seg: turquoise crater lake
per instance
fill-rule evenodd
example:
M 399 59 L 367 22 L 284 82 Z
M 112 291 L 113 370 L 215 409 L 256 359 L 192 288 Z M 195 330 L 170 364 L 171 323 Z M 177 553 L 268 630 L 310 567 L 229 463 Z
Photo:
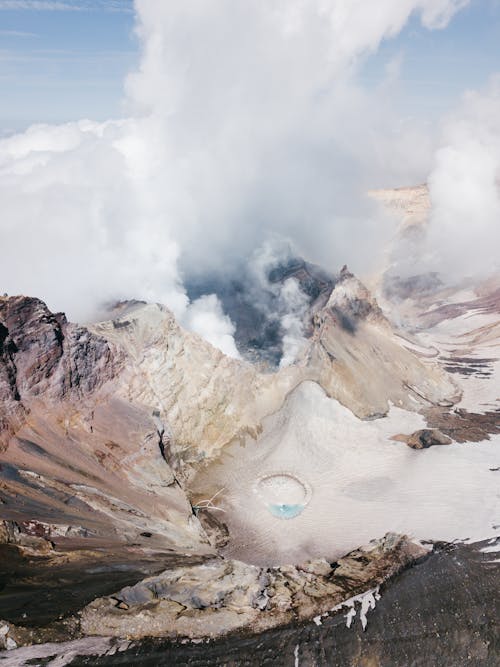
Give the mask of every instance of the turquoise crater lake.
M 304 510 L 309 502 L 311 495 L 311 490 L 308 484 L 293 473 L 289 472 L 277 472 L 262 476 L 257 482 L 254 489 L 260 499 L 265 505 L 268 511 L 275 517 L 281 519 L 293 519 L 300 515 Z

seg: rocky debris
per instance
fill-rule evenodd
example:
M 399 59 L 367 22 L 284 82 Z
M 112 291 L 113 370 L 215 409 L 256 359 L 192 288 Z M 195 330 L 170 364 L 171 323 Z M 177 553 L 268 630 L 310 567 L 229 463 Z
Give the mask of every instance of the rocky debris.
M 410 435 L 406 435 L 400 434 L 396 435 L 391 439 L 401 442 L 405 442 L 411 449 L 425 449 L 437 445 L 448 445 L 452 443 L 452 439 L 447 436 L 437 429 L 421 429 Z
M 0 521 L 0 544 L 4 543 L 8 543 L 12 541 L 14 532 L 12 525 L 15 522 L 4 521 Z
M 54 545 L 50 540 L 47 535 L 43 536 L 32 533 L 23 529 L 23 527 L 14 521 L 0 521 L 0 544 L 10 544 L 14 545 L 23 553 L 35 555 L 45 555 L 52 552 Z
M 201 565 L 170 570 L 123 589 L 111 597 L 98 599 L 88 605 L 81 613 L 81 629 L 84 634 L 134 638 L 151 636 L 194 639 L 222 636 L 237 629 L 248 629 L 254 632 L 283 625 L 295 621 L 306 621 L 331 611 L 344 600 L 379 585 L 412 563 L 428 554 L 428 549 L 404 536 L 387 533 L 385 537 L 353 552 L 333 563 L 322 560 L 312 561 L 299 566 L 288 565 L 272 568 L 261 568 L 236 561 L 217 558 Z
M 92 535 L 91 531 L 80 526 L 75 526 L 60 524 L 49 524 L 44 522 L 32 520 L 16 522 L 17 521 L 0 520 L 0 544 L 10 544 L 25 548 L 31 549 L 34 553 L 39 554 L 51 552 L 54 546 L 53 539 L 64 537 L 65 538 L 86 538 Z
M 215 512 L 203 508 L 197 512 L 197 516 L 212 546 L 218 550 L 224 548 L 229 543 L 230 537 L 229 531 L 227 526 L 221 518 L 216 516 Z
M 113 539 L 107 540 L 87 537 L 85 541 L 67 538 L 56 543 L 54 548 L 46 553 L 12 544 L 0 544 L 0 619 L 16 628 L 14 639 L 20 643 L 26 643 L 21 638 L 22 627 L 28 632 L 27 643 L 43 641 L 63 641 L 79 632 L 74 615 L 91 601 L 102 596 L 112 595 L 125 586 L 131 586 L 145 578 L 158 574 L 168 568 L 175 568 L 199 564 L 213 557 L 184 554 L 169 548 L 162 550 L 153 542 L 152 548 L 141 548 L 140 544 L 127 546 L 117 544 Z
M 17 648 L 18 644 L 10 635 L 10 626 L 7 624 L 2 624 L 0 619 L 0 648 L 9 651 Z
M 431 428 L 438 429 L 456 442 L 480 442 L 486 440 L 490 440 L 490 436 L 496 434 L 500 434 L 500 409 L 486 411 L 482 413 L 469 412 L 468 410 L 461 408 L 455 408 L 450 411 L 433 408 L 425 411 L 425 416 L 428 424 Z
M 16 522 L 25 532 L 39 533 L 55 543 L 104 539 L 117 545 L 141 544 L 153 549 L 175 548 L 189 550 L 194 553 L 212 550 L 182 488 L 177 484 L 172 484 L 173 476 L 170 468 L 160 455 L 158 445 L 154 446 L 155 426 L 147 414 L 114 397 L 98 395 L 100 399 L 93 412 L 89 429 L 88 414 L 76 411 L 74 406 L 45 404 L 45 411 L 32 409 L 29 422 L 10 439 L 7 451 L 0 455 L 0 491 L 3 518 Z M 150 533 L 152 537 L 146 539 L 141 533 Z
M 22 648 L 15 649 L 15 653 L 0 658 L 1 663 L 7 667 L 23 667 L 27 665 L 34 665 L 38 666 L 45 665 L 59 666 L 70 665 L 96 664 L 100 657 L 107 659 L 117 654 L 118 658 L 122 656 L 124 651 L 130 646 L 130 642 L 124 641 L 117 641 L 106 638 L 84 638 L 70 641 L 59 642 L 51 641 L 47 643 L 31 645 L 26 645 Z M 137 664 L 135 659 L 128 664 Z

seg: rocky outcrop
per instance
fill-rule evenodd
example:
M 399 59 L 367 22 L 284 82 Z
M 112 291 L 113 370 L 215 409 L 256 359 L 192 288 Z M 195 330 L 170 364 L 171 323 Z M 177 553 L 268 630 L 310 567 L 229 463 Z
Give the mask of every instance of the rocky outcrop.
M 319 384 L 323 387 L 329 396 L 335 398 L 360 418 L 375 418 L 387 414 L 390 402 L 397 406 L 410 410 L 418 410 L 431 405 L 452 405 L 459 397 L 459 392 L 447 375 L 437 367 L 425 364 L 413 353 L 404 347 L 373 297 L 363 284 L 344 267 L 325 307 L 314 316 L 315 329 L 307 355 L 307 366 L 316 371 Z
M 43 393 L 57 401 L 70 396 L 83 398 L 117 375 L 124 359 L 117 350 L 112 351 L 107 341 L 93 334 L 83 327 L 68 323 L 64 314 L 52 314 L 44 303 L 38 299 L 25 297 L 0 298 L 0 321 L 3 352 L 10 362 L 11 390 L 18 400 L 24 402 Z
M 48 643 L 23 646 L 31 641 L 27 632 L 8 624 L 7 631 L 22 647 L 3 657 L 7 665 L 9 657 L 14 665 L 52 662 L 99 666 L 131 664 L 137 667 L 172 663 L 179 667 L 226 665 L 259 667 L 264 663 L 279 667 L 306 665 L 393 667 L 438 665 L 448 667 L 469 664 L 479 667 L 497 667 L 499 661 L 498 630 L 495 601 L 500 598 L 500 580 L 497 566 L 490 562 L 494 554 L 480 553 L 484 544 L 439 544 L 428 557 L 408 568 L 382 586 L 344 601 L 339 609 L 310 623 L 295 623 L 252 636 L 238 632 L 210 641 L 180 642 L 162 638 L 133 641 L 111 637 L 89 636 L 58 644 Z M 52 632 L 51 641 L 57 641 L 57 635 Z
M 162 456 L 160 449 L 161 433 L 153 413 L 154 403 L 146 406 L 119 397 L 118 392 L 127 357 L 124 350 L 85 327 L 68 323 L 64 315 L 51 313 L 41 300 L 24 297 L 0 298 L 0 402 L 2 407 L 0 428 L 0 500 L 3 518 L 23 526 L 33 520 L 50 525 L 80 526 L 83 531 L 119 543 L 145 540 L 141 533 L 150 533 L 149 544 L 154 545 L 157 541 L 190 549 L 209 550 L 208 542 L 183 491 L 175 482 L 175 475 Z
M 168 310 L 158 305 L 134 304 L 110 321 L 92 325 L 91 330 L 123 351 L 128 360 L 127 368 L 117 389 L 127 401 L 153 407 L 164 425 L 168 443 L 166 450 L 172 465 L 182 468 L 184 463 L 194 464 L 216 456 L 226 444 L 245 434 L 258 435 L 263 418 L 278 411 L 287 395 L 302 382 L 312 380 L 321 385 L 330 397 L 335 398 L 361 418 L 373 418 L 387 413 L 390 403 L 413 410 L 432 405 L 451 405 L 457 398 L 457 389 L 441 369 L 423 365 L 418 357 L 402 346 L 372 295 L 346 268 L 341 272 L 324 306 L 315 311 L 312 321 L 312 334 L 304 354 L 291 366 L 272 373 L 264 372 L 250 363 L 229 358 L 195 335 L 183 330 Z
M 42 535 L 28 526 L 28 529 L 24 526 L 13 521 L 0 521 L 0 544 L 14 545 L 17 551 L 29 557 L 36 557 L 45 556 L 52 553 L 54 545 L 49 536 L 48 532 Z M 32 524 L 41 525 L 36 522 L 29 522 Z
M 296 567 L 291 565 L 267 569 L 263 569 L 240 562 L 218 558 L 201 565 L 170 570 L 124 589 L 109 597 L 96 600 L 85 608 L 81 615 L 81 627 L 84 634 L 137 638 L 150 636 L 191 639 L 222 636 L 237 629 L 263 630 L 296 621 L 305 621 L 328 613 L 344 600 L 379 585 L 428 553 L 427 549 L 403 536 L 388 534 L 384 538 L 351 553 L 333 564 L 323 560 L 312 561 Z
M 426 449 L 432 446 L 441 445 L 448 445 L 452 443 L 452 439 L 447 436 L 437 429 L 421 429 L 410 435 L 399 434 L 391 438 L 396 441 L 405 442 L 411 449 Z
M 62 642 L 79 637 L 109 637 L 135 639 L 150 637 L 194 640 L 221 637 L 239 631 L 257 632 L 315 618 L 316 623 L 341 611 L 343 603 L 349 605 L 354 597 L 376 589 L 406 568 L 429 554 L 430 549 L 401 535 L 389 534 L 331 563 L 323 559 L 308 562 L 298 566 L 287 565 L 273 568 L 260 568 L 241 562 L 218 557 L 189 563 L 186 559 L 166 570 L 93 601 L 76 614 L 68 615 L 61 621 L 56 612 L 51 614 L 52 620 L 39 627 L 32 622 L 28 628 L 8 620 L 0 620 L 0 626 L 12 640 L 10 648 L 52 641 Z M 61 567 L 61 560 L 54 568 Z M 85 569 L 85 560 L 80 564 Z
M 402 187 L 391 189 L 382 189 L 369 191 L 369 196 L 383 204 L 387 209 L 391 210 L 402 219 L 403 230 L 407 233 L 414 233 L 427 224 L 431 205 L 429 190 L 427 184 L 422 184 L 417 186 Z
M 21 402 L 19 392 L 17 386 L 17 370 L 14 358 L 17 351 L 16 344 L 9 335 L 9 330 L 0 319 L 0 404 L 2 408 L 0 412 L 0 452 L 8 437 L 13 431 L 16 425 L 20 424 L 25 411 Z M 3 298 L 0 302 L 0 306 L 5 301 Z
M 0 401 L 2 405 L 2 415 L 0 419 L 0 446 L 5 444 L 10 434 L 19 427 L 23 417 L 30 410 L 31 402 L 41 396 L 52 401 L 84 399 L 118 374 L 123 359 L 118 350 L 113 353 L 106 341 L 92 334 L 85 328 L 70 324 L 62 313 L 52 314 L 44 303 L 37 298 L 20 297 L 0 298 Z
M 17 642 L 9 634 L 10 630 L 10 626 L 7 624 L 0 624 L 0 649 L 4 649 L 8 651 L 16 649 L 18 646 Z

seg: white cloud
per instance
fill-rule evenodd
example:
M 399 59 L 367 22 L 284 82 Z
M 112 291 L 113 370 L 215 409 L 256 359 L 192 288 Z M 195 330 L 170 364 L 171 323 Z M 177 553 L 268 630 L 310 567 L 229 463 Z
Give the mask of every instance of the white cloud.
M 485 91 L 467 93 L 460 108 L 444 124 L 440 148 L 436 153 L 434 167 L 429 177 L 429 186 L 433 206 L 427 242 L 429 263 L 446 276 L 457 279 L 466 274 L 480 276 L 500 269 L 500 166 L 500 77 L 493 79 Z
M 333 270 L 348 260 L 361 273 L 374 264 L 386 230 L 360 193 L 382 178 L 408 177 L 423 166 L 428 150 L 420 132 L 398 134 L 387 88 L 369 93 L 355 84 L 353 67 L 359 59 L 376 50 L 382 40 L 396 34 L 415 12 L 428 27 L 441 26 L 463 2 L 452 0 L 383 0 L 374 4 L 358 0 L 287 0 L 242 2 L 215 0 L 208 2 L 137 0 L 137 28 L 143 49 L 140 67 L 126 80 L 130 119 L 96 123 L 85 121 L 55 127 L 35 126 L 25 133 L 0 140 L 1 246 L 9 248 L 0 265 L 0 291 L 40 295 L 53 308 L 66 310 L 73 319 L 90 317 L 98 304 L 118 298 L 144 298 L 163 302 L 209 337 L 232 336 L 219 304 L 210 300 L 199 303 L 189 315 L 181 276 L 218 268 L 228 271 L 270 237 L 289 237 L 301 253 Z M 0 8 L 70 10 L 104 7 L 104 2 L 0 1 Z
M 10 293 L 24 293 L 44 297 L 52 308 L 66 310 L 72 318 L 83 319 L 93 316 L 97 305 L 119 298 L 139 297 L 166 303 L 180 315 L 187 303 L 177 273 L 178 247 L 166 227 L 141 201 L 140 184 L 134 183 L 134 175 L 129 172 L 124 155 L 115 144 L 123 135 L 134 133 L 134 121 L 99 123 L 81 121 L 63 126 L 35 126 L 22 135 L 16 135 L 0 141 L 0 191 L 3 213 L 0 235 L 2 247 L 9 247 L 12 252 L 3 257 L 0 272 L 1 288 Z
M 35 33 L 15 30 L 0 30 L 0 36 L 10 37 L 27 38 L 37 37 L 39 36 Z

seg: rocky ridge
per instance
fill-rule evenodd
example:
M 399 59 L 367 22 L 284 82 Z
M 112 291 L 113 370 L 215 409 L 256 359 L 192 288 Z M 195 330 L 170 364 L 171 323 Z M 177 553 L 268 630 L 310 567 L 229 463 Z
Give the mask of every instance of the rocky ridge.
M 209 542 L 181 487 L 200 466 L 242 435 L 258 436 L 263 418 L 278 411 L 289 394 L 304 381 L 313 381 L 363 419 L 386 415 L 390 403 L 415 411 L 429 405 L 450 405 L 457 395 L 456 387 L 439 368 L 425 365 L 401 344 L 366 288 L 345 269 L 338 278 L 325 305 L 312 314 L 311 336 L 305 353 L 295 364 L 270 374 L 249 363 L 228 358 L 196 335 L 182 330 L 166 307 L 137 303 L 123 306 L 112 320 L 84 327 L 68 323 L 62 314 L 54 315 L 37 299 L 14 297 L 0 299 L 0 323 L 3 333 L 0 370 L 3 412 L 0 480 L 5 519 L 21 522 L 28 519 L 82 526 L 95 535 L 112 535 L 119 541 L 144 543 L 143 532 L 152 533 L 147 544 L 164 541 L 204 552 Z M 25 497 L 23 510 L 15 499 L 20 493 Z
M 333 563 L 321 559 L 295 566 L 289 565 L 273 568 L 263 569 L 237 561 L 217 557 L 202 563 L 173 568 L 120 590 L 110 596 L 96 599 L 74 616 L 39 629 L 28 630 L 7 622 L 0 624 L 8 628 L 8 637 L 18 646 L 49 641 L 70 631 L 73 638 L 87 636 L 141 638 L 145 636 L 193 640 L 210 637 L 220 637 L 236 631 L 258 632 L 293 622 L 305 622 L 340 611 L 339 604 L 349 598 L 380 586 L 405 568 L 428 555 L 430 549 L 401 535 L 389 534 L 383 538 L 353 552 Z
M 163 636 L 172 628 L 172 637 L 202 637 L 212 619 L 219 633 L 245 628 L 257 630 L 320 615 L 347 597 L 377 585 L 423 554 L 422 548 L 394 534 L 348 558 L 351 574 L 325 561 L 265 569 L 217 556 L 223 526 L 202 524 L 191 505 L 189 491 L 192 479 L 228 446 L 243 437 L 258 440 L 264 419 L 278 412 L 288 398 L 303 383 L 314 382 L 360 419 L 374 419 L 388 414 L 391 404 L 407 410 L 446 409 L 460 398 L 458 388 L 443 369 L 419 356 L 399 337 L 368 290 L 345 267 L 330 287 L 323 280 L 318 291 L 313 287 L 306 348 L 294 365 L 270 372 L 248 362 L 229 358 L 195 335 L 183 330 L 169 311 L 160 305 L 139 303 L 122 304 L 107 321 L 85 326 L 69 324 L 63 315 L 53 315 L 40 300 L 13 296 L 0 300 L 0 380 L 3 450 L 0 455 L 1 540 L 21 555 L 42 554 L 58 563 L 70 549 L 86 549 L 99 561 L 103 549 L 125 548 L 148 553 L 192 554 L 206 562 L 171 568 L 127 588 L 89 604 L 78 618 L 79 632 L 114 636 L 156 634 Z M 30 643 L 35 636 L 15 627 L 16 642 Z M 311 279 L 311 271 L 299 267 L 304 282 Z M 74 623 L 61 636 L 76 632 Z

